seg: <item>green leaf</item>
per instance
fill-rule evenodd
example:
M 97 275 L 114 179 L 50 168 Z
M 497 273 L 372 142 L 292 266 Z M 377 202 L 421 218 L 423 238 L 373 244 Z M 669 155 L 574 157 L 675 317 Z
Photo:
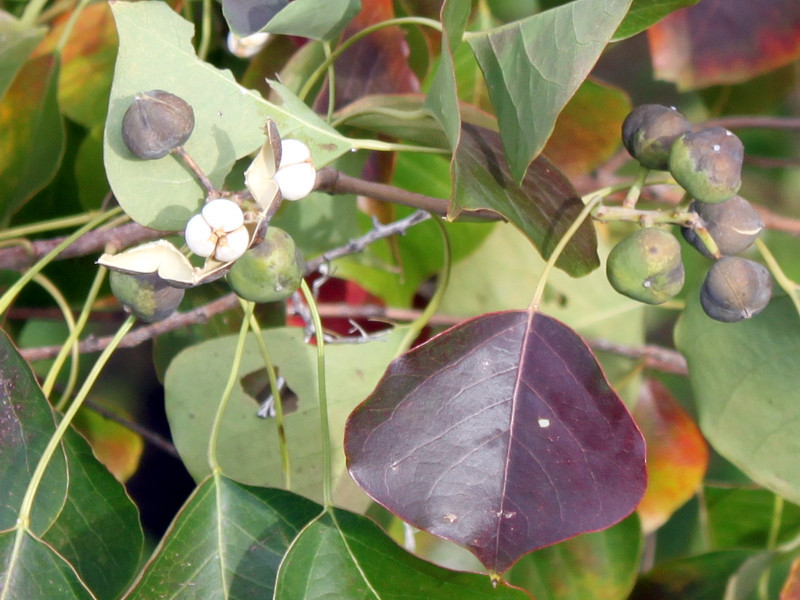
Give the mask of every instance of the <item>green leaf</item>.
M 65 437 L 64 444 L 68 461 L 69 490 L 66 503 L 53 524 L 42 536 L 42 541 L 46 543 L 70 563 L 93 593 L 102 598 L 115 598 L 125 589 L 140 566 L 144 544 L 144 538 L 137 509 L 123 487 L 95 457 L 91 448 L 84 438 L 71 429 Z
M 627 12 L 632 0 L 577 0 L 577 1 L 480 34 L 471 34 L 466 38 L 475 53 L 488 84 L 491 99 L 497 114 L 505 151 L 514 181 L 521 182 L 529 164 L 540 153 L 551 133 L 559 113 L 587 76 Z
M 765 489 L 735 489 L 718 488 L 707 486 L 704 491 L 708 517 L 708 525 L 711 542 L 714 548 L 751 548 L 757 550 L 766 548 L 775 508 L 775 495 Z M 780 520 L 780 528 L 777 540 L 778 544 L 789 543 L 800 534 L 800 507 L 791 503 L 784 503 Z
M 350 149 L 350 144 L 278 83 L 275 87 L 286 103 L 284 108 L 265 102 L 259 95 L 238 85 L 228 71 L 222 71 L 198 59 L 191 44 L 193 26 L 172 11 L 166 3 L 145 1 L 135 3 L 119 2 L 112 5 L 120 39 L 120 43 L 104 136 L 104 160 L 109 181 L 121 206 L 137 222 L 160 230 L 182 230 L 189 217 L 201 207 L 205 194 L 200 185 L 178 158 L 172 155 L 156 160 L 145 161 L 137 159 L 126 148 L 121 136 L 122 119 L 135 94 L 155 89 L 163 89 L 181 97 L 193 107 L 195 118 L 194 132 L 184 147 L 216 186 L 220 186 L 236 161 L 259 149 L 265 141 L 262 127 L 268 115 L 274 119 L 282 136 L 302 139 L 311 149 L 315 164 L 320 167 Z
M 449 148 L 449 143 L 442 126 L 425 108 L 424 96 L 417 94 L 377 94 L 362 97 L 339 110 L 334 116 L 337 122 L 379 133 L 417 144 L 444 149 Z M 491 116 L 468 104 L 460 104 L 459 109 L 463 120 L 490 129 L 496 130 L 496 123 Z
M 32 373 L 3 333 L 0 346 L 0 486 L 4 491 L 0 508 L 0 528 L 7 529 L 10 537 L 19 536 L 23 546 L 3 560 L 3 570 L 9 580 L 24 581 L 33 565 L 42 564 L 43 574 L 48 568 L 62 573 L 53 580 L 63 579 L 61 585 L 70 585 L 71 578 L 84 582 L 100 597 L 117 597 L 129 582 L 138 567 L 143 545 L 143 536 L 138 520 L 138 511 L 123 488 L 95 458 L 88 444 L 79 434 L 70 429 L 46 471 L 37 492 L 30 527 L 17 522 L 23 496 L 46 445 L 55 431 L 53 414 Z M 20 594 L 12 598 L 59 598 L 68 596 Z
M 93 600 L 96 598 L 87 589 L 70 565 L 51 548 L 34 537 L 30 533 L 20 530 L 14 530 L 0 533 L 0 564 L 4 568 L 0 574 L 0 599 L 26 599 Z
M 55 423 L 51 409 L 28 366 L 21 357 L 4 331 L 0 330 L 0 491 L 0 530 L 16 527 L 22 500 L 36 466 L 55 428 Z M 57 451 L 45 473 L 35 504 L 30 525 L 35 533 L 40 534 L 46 531 L 57 517 L 66 500 L 67 486 L 67 471 L 63 452 Z
M 800 370 L 800 321 L 792 303 L 784 296 L 774 298 L 764 312 L 749 320 L 733 323 L 721 323 L 708 318 L 700 307 L 697 289 L 687 301 L 687 308 L 677 324 L 675 332 L 676 346 L 686 356 L 701 429 L 714 449 L 758 483 L 794 502 L 800 502 L 800 463 L 795 459 L 800 450 L 800 405 L 797 401 L 797 374 Z
M 614 34 L 612 41 L 619 41 L 633 36 L 645 30 L 669 14 L 681 8 L 696 4 L 701 0 L 633 0 L 627 14 Z
M 19 72 L 5 95 L 0 102 L 0 179 L 3 183 L 3 192 L 0 201 L 0 221 L 6 220 L 20 208 L 37 192 L 46 186 L 56 174 L 64 153 L 64 130 L 57 99 L 57 89 L 59 61 L 57 56 L 48 54 L 28 61 Z
M 33 50 L 44 37 L 47 31 L 47 27 L 31 27 L 23 24 L 5 11 L 0 11 L 0 99 L 5 95 L 15 76 L 22 67 Z
M 300 496 L 284 491 L 247 486 L 217 475 L 202 482 L 183 506 L 137 581 L 126 596 L 126 600 L 151 600 L 155 598 L 271 598 L 279 565 L 291 542 L 303 527 L 320 513 L 322 507 Z
M 640 567 L 643 539 L 637 518 L 633 516 L 602 532 L 584 534 L 556 545 L 536 551 L 522 558 L 508 573 L 508 581 L 529 591 L 539 600 L 625 600 L 633 587 Z
M 745 561 L 757 555 L 756 551 L 742 550 L 727 550 L 691 556 L 661 563 L 640 578 L 630 596 L 630 600 L 714 600 L 723 598 L 730 578 Z
M 98 210 L 109 189 L 103 166 L 103 126 L 99 125 L 92 128 L 80 143 L 75 161 L 75 176 L 78 188 L 78 196 L 82 207 L 87 210 Z
M 207 450 L 211 426 L 230 368 L 236 336 L 229 336 L 208 341 L 182 351 L 171 363 L 165 377 L 166 409 L 174 441 L 189 472 L 198 482 L 209 474 Z M 292 490 L 311 498 L 321 498 L 321 462 L 322 442 L 320 436 L 315 347 L 304 342 L 302 329 L 297 328 L 277 328 L 264 331 L 264 338 L 280 375 L 286 379 L 287 386 L 297 397 L 296 409 L 286 414 L 284 426 L 291 466 Z M 243 386 L 246 376 L 263 371 L 264 362 L 252 336 L 247 342 L 238 381 L 223 418 L 217 450 L 218 461 L 225 475 L 246 484 L 279 487 L 284 486 L 279 449 L 279 433 L 275 419 L 257 417 L 259 403 L 265 399 L 248 394 Z M 338 503 L 363 509 L 366 505 L 365 497 L 347 475 L 343 451 L 344 422 L 354 407 L 368 395 L 395 354 L 405 334 L 405 328 L 396 328 L 387 336 L 375 341 L 361 344 L 334 344 L 326 347 L 328 409 L 332 435 L 334 490 Z
M 350 21 L 361 9 L 361 0 L 327 0 L 322 11 L 317 0 L 294 0 L 279 12 L 267 25 L 263 30 L 271 33 L 293 35 L 319 40 L 333 40 L 341 33 Z
M 365 517 L 330 507 L 295 539 L 280 568 L 274 596 L 276 600 L 307 600 L 327 598 L 354 600 L 377 600 L 387 598 L 401 598 L 405 600 L 522 600 L 531 597 L 523 591 L 511 588 L 504 582 L 494 589 L 487 576 L 471 573 L 461 573 L 448 570 L 424 561 L 404 551 L 373 522 Z
M 453 55 L 461 40 L 469 18 L 470 4 L 457 0 L 446 0 L 442 6 L 441 17 L 443 28 L 443 34 L 441 59 L 426 99 L 425 107 L 431 111 L 443 128 L 451 149 L 455 149 L 458 144 L 461 128 L 458 95 Z
M 430 220 L 413 227 L 403 235 L 396 238 L 400 261 L 396 261 L 391 246 L 387 243 L 372 244 L 362 253 L 336 262 L 337 275 L 351 279 L 392 306 L 410 306 L 414 296 L 423 282 L 440 271 L 444 261 L 443 242 L 439 227 Z M 397 157 L 393 184 L 403 189 L 444 198 L 450 196 L 449 160 L 445 157 L 426 154 L 402 153 Z M 450 245 L 452 262 L 457 262 L 474 251 L 491 231 L 496 223 L 457 221 L 444 223 Z M 397 217 L 401 218 L 413 211 L 404 207 L 397 207 Z

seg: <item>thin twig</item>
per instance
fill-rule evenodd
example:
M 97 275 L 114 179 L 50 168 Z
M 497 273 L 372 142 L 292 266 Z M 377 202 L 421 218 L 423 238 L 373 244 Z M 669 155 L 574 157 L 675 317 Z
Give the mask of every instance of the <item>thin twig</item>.
M 318 171 L 315 189 L 333 194 L 355 194 L 393 203 L 412 207 L 443 216 L 447 215 L 449 202 L 448 200 L 416 193 L 389 185 L 364 180 L 349 176 L 334 169 L 326 167 Z M 503 220 L 498 213 L 488 210 L 467 211 L 469 217 L 492 221 Z
M 344 245 L 326 252 L 307 263 L 307 274 L 315 272 L 324 264 L 345 256 L 361 252 L 368 246 L 376 241 L 395 235 L 401 235 L 415 225 L 425 221 L 431 217 L 429 212 L 419 210 L 404 218 L 385 225 L 373 219 L 373 229 L 360 237 L 351 241 Z
M 147 228 L 136 223 L 130 223 L 108 230 L 94 230 L 82 236 L 58 256 L 58 260 L 83 256 L 103 251 L 108 244 L 112 244 L 117 248 L 122 249 L 136 243 L 157 239 L 170 235 L 170 232 L 159 231 Z M 56 238 L 34 241 L 28 246 L 15 246 L 0 250 L 0 270 L 7 270 L 24 271 L 62 242 L 67 236 L 61 236 Z
M 650 369 L 684 376 L 688 375 L 688 367 L 685 359 L 682 354 L 674 350 L 654 345 L 634 346 L 621 344 L 601 339 L 589 340 L 589 344 L 593 350 L 608 352 L 614 354 L 643 360 L 643 366 Z
M 165 452 L 176 458 L 181 458 L 174 445 L 167 439 L 137 423 L 120 415 L 104 406 L 91 400 L 87 399 L 84 404 L 86 407 L 90 408 L 105 418 L 114 422 L 139 435 L 147 441 Z
M 207 304 L 184 313 L 177 313 L 159 322 L 138 327 L 130 332 L 123 340 L 119 346 L 121 348 L 129 348 L 137 346 L 164 333 L 193 324 L 205 323 L 214 315 L 230 310 L 238 306 L 238 297 L 232 293 L 221 297 Z M 60 345 L 21 349 L 20 353 L 25 360 L 32 361 L 51 358 L 57 355 L 61 347 Z M 107 345 L 111 338 L 110 336 L 95 337 L 91 336 L 84 340 L 79 345 L 80 353 L 92 353 L 102 351 Z
M 703 127 L 712 127 L 717 126 L 731 129 L 750 128 L 800 130 L 800 118 L 748 115 L 750 116 L 732 116 L 716 118 L 703 123 Z

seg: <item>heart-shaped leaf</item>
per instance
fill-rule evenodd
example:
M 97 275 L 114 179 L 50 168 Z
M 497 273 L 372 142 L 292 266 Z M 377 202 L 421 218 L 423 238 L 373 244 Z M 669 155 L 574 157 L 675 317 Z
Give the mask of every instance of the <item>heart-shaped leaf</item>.
M 699 304 L 699 294 L 696 290 L 687 301 L 687 308 L 677 324 L 675 332 L 676 346 L 686 357 L 701 430 L 715 450 L 758 483 L 794 502 L 800 503 L 800 463 L 796 458 L 800 450 L 800 405 L 798 399 L 796 375 L 800 370 L 800 322 L 794 306 L 785 296 L 774 298 L 762 313 L 751 319 L 734 323 L 721 323 L 708 318 Z
M 609 385 L 590 350 L 574 332 L 560 322 L 536 312 L 514 311 L 483 315 L 451 329 L 393 361 L 374 393 L 352 413 L 347 423 L 345 445 L 351 475 L 371 497 L 414 526 L 467 547 L 492 571 L 503 572 L 523 554 L 585 532 L 600 530 L 614 524 L 632 512 L 644 492 L 646 482 L 644 441 L 626 408 Z
M 280 561 L 292 541 L 302 528 L 322 511 L 320 506 L 295 494 L 278 490 L 247 486 L 217 475 L 202 482 L 184 505 L 136 582 L 125 598 L 129 600 L 149 600 L 162 597 L 183 598 L 188 588 L 192 598 L 271 598 Z
M 132 155 L 123 142 L 121 132 L 122 119 L 135 94 L 155 89 L 161 89 L 179 96 L 193 107 L 196 127 L 184 147 L 216 186 L 221 186 L 235 161 L 259 149 L 266 142 L 263 129 L 267 116 L 273 118 L 282 137 L 295 137 L 309 145 L 316 166 L 321 167 L 350 149 L 350 143 L 278 83 L 273 86 L 284 101 L 284 107 L 266 103 L 257 93 L 237 85 L 229 71 L 222 71 L 198 59 L 191 42 L 194 27 L 161 2 L 142 1 L 133 3 L 119 2 L 112 5 L 120 39 L 104 139 L 104 160 L 109 182 L 121 206 L 136 222 L 160 230 L 182 230 L 190 216 L 202 206 L 204 190 L 186 167 L 173 154 L 154 160 L 139 160 Z
M 319 404 L 315 370 L 315 347 L 304 342 L 302 328 L 277 328 L 264 331 L 263 336 L 277 369 L 297 398 L 296 410 L 286 415 L 283 428 L 280 432 L 275 419 L 258 417 L 259 404 L 266 398 L 255 395 L 244 385 L 252 374 L 264 370 L 264 361 L 254 338 L 247 339 L 238 384 L 234 389 L 221 423 L 216 453 L 224 475 L 247 484 L 280 487 L 283 483 L 279 439 L 284 438 L 289 450 L 292 490 L 311 498 L 321 498 L 320 462 L 323 442 L 315 432 L 319 432 Z M 207 452 L 212 422 L 230 370 L 230 361 L 236 342 L 235 335 L 210 340 L 185 349 L 172 360 L 165 376 L 166 409 L 175 443 L 188 470 L 199 482 L 210 474 Z M 399 327 L 382 339 L 362 344 L 333 344 L 326 349 L 328 408 L 334 448 L 332 464 L 336 499 L 339 504 L 364 509 L 367 500 L 347 476 L 342 446 L 344 423 L 351 410 L 372 390 L 406 334 L 406 329 Z
M 30 524 L 21 523 L 19 519 L 22 498 L 31 482 L 31 477 L 49 440 L 56 428 L 53 413 L 32 372 L 4 333 L 0 331 L 0 490 L 0 529 L 7 530 L 0 541 L 0 581 L 8 586 L 0 589 L 8 594 L 4 598 L 59 598 L 90 597 L 82 585 L 86 585 L 99 597 L 116 597 L 129 582 L 139 564 L 143 541 L 138 512 L 123 488 L 95 458 L 87 441 L 70 429 L 45 472 L 36 494 Z M 5 542 L 21 545 L 6 554 Z
M 515 181 L 521 182 L 529 163 L 540 153 L 551 134 L 558 115 L 586 77 L 627 12 L 632 0 L 577 0 L 568 4 L 480 34 L 469 35 L 467 40 L 475 53 L 488 85 L 489 93 L 497 115 L 506 155 Z
M 656 77 L 674 82 L 683 90 L 707 87 L 711 85 L 739 83 L 797 60 L 800 56 L 800 4 L 795 0 L 773 0 L 768 5 L 748 0 L 726 0 L 722 2 L 702 2 L 672 14 L 648 30 L 652 59 Z
M 367 518 L 336 508 L 330 508 L 302 531 L 292 545 L 281 564 L 274 596 L 276 600 L 316 599 L 329 598 L 356 600 L 377 600 L 388 598 L 411 600 L 530 600 L 530 596 L 522 590 L 512 588 L 504 582 L 494 588 L 485 576 L 473 573 L 461 573 L 439 567 L 416 557 L 403 550 L 373 522 Z

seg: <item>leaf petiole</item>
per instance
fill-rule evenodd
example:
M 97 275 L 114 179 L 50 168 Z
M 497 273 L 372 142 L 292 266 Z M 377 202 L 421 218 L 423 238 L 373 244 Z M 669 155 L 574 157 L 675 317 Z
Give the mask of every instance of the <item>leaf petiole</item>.
M 328 413 L 326 387 L 325 364 L 324 338 L 321 320 L 314 296 L 306 281 L 302 279 L 301 288 L 305 300 L 309 308 L 314 326 L 317 354 L 317 368 L 320 422 L 320 430 L 322 442 L 322 475 L 323 501 L 326 508 L 333 506 L 332 491 L 331 440 Z
M 587 203 L 562 237 L 552 252 L 541 274 L 531 302 L 528 309 L 532 311 L 537 311 L 545 289 L 548 278 L 556 263 L 568 243 L 583 223 L 589 216 L 597 204 L 602 201 L 603 196 L 596 195 L 587 202 Z

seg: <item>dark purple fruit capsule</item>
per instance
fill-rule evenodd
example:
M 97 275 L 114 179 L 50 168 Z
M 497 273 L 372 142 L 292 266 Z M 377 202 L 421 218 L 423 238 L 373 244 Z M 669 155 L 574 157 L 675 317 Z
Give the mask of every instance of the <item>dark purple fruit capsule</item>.
M 728 256 L 720 259 L 709 270 L 701 290 L 701 305 L 707 315 L 716 320 L 724 322 L 735 322 L 750 318 L 763 310 L 771 299 L 773 287 L 772 279 L 768 270 L 759 263 L 739 257 Z
M 722 127 L 715 127 L 694 133 L 685 133 L 677 138 L 671 148 L 669 158 L 669 170 L 678 183 L 695 199 L 707 203 L 719 203 L 730 199 L 737 193 L 741 185 L 741 172 L 744 155 L 744 146 L 736 135 Z
M 160 159 L 189 139 L 194 127 L 194 115 L 192 107 L 184 100 L 170 93 L 160 90 L 154 90 L 136 95 L 133 102 L 124 115 L 122 122 L 122 139 L 133 155 L 142 159 Z
M 716 243 L 722 255 L 734 255 L 742 252 L 753 244 L 765 226 L 759 215 L 748 201 L 738 195 L 726 201 L 715 205 L 696 201 L 692 203 L 690 209 L 698 214 L 702 218 L 709 233 Z M 683 232 L 684 238 L 693 246 L 708 258 L 713 258 L 693 228 L 684 227 Z
M 664 170 L 668 169 L 668 159 L 671 146 L 675 139 L 681 134 L 691 130 L 691 124 L 683 115 L 673 108 L 655 104 L 647 104 L 636 107 L 626 118 L 622 127 L 622 141 L 628 152 L 644 166 L 653 169 Z

